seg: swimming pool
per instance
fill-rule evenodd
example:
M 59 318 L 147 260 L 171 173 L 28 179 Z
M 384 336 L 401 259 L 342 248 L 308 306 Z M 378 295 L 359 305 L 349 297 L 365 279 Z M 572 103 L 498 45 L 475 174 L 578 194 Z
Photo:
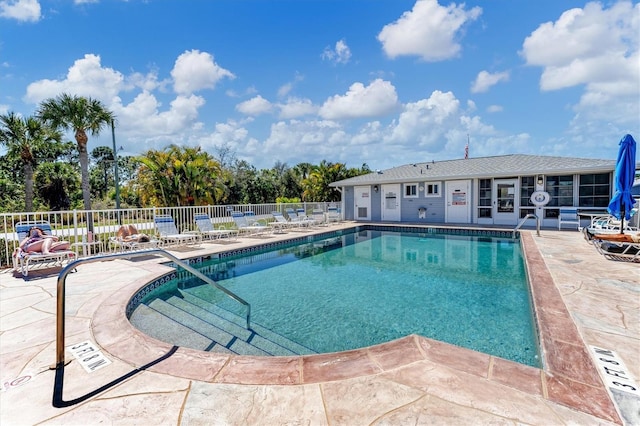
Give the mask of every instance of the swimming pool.
M 177 277 L 166 282 L 144 295 L 130 317 L 134 325 L 156 338 L 196 349 L 242 353 L 250 345 L 254 344 L 267 354 L 277 355 L 334 352 L 374 345 L 412 334 L 417 334 L 509 359 L 528 365 L 539 366 L 537 339 L 533 322 L 523 260 L 518 240 L 483 236 L 451 235 L 433 235 L 426 233 L 403 233 L 369 229 L 330 238 L 238 256 L 228 256 L 203 262 L 199 266 L 202 271 L 252 304 L 252 333 L 242 329 L 242 308 L 219 291 L 195 279 Z M 231 337 L 216 338 L 219 329 L 218 316 L 235 324 L 235 331 L 227 330 Z M 158 318 L 158 313 L 174 317 L 182 326 L 174 329 Z

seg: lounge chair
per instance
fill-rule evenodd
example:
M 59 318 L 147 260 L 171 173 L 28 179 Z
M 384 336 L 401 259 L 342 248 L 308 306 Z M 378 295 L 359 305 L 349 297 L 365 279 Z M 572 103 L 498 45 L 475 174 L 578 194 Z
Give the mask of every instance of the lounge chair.
M 169 215 L 158 215 L 154 217 L 154 223 L 160 239 L 164 244 L 171 245 L 183 245 L 196 244 L 200 242 L 200 235 L 193 233 L 180 233 L 177 228 L 173 218 Z
M 339 222 L 342 220 L 341 215 L 337 207 L 328 207 L 327 210 L 327 222 Z
M 76 253 L 72 250 L 68 248 L 62 249 L 53 248 L 49 253 L 19 251 L 14 252 L 13 259 L 14 271 L 20 271 L 23 276 L 28 276 L 29 268 L 44 267 L 62 266 L 75 259 Z M 27 221 L 16 223 L 15 230 L 18 237 L 18 241 L 21 242 L 27 237 L 32 227 L 38 227 L 47 235 L 53 235 L 50 223 L 46 221 Z
M 631 242 L 604 240 L 600 239 L 596 236 L 593 241 L 594 245 L 600 254 L 601 254 L 606 258 L 611 260 L 635 262 L 640 263 L 640 242 Z M 640 241 L 640 236 L 638 240 Z
M 267 232 L 271 229 L 269 226 L 260 224 L 257 220 L 252 212 L 246 212 L 249 213 L 249 218 L 245 215 L 245 213 L 235 211 L 230 214 L 239 232 L 250 235 L 258 235 Z M 250 218 L 254 218 L 250 221 L 249 221 Z
M 322 226 L 327 226 L 327 219 L 325 214 L 323 210 L 319 209 L 314 209 L 312 212 L 311 218 L 315 220 L 318 225 Z
M 152 248 L 156 248 L 160 246 L 162 242 L 152 237 L 145 234 L 141 234 L 136 238 L 113 236 L 109 238 L 109 242 L 110 246 L 115 247 L 116 251 L 130 251 L 148 249 Z
M 621 230 L 621 220 L 611 215 L 604 215 L 602 216 L 596 216 L 592 217 L 591 223 L 582 229 L 583 235 L 589 242 L 595 234 L 619 234 Z M 630 225 L 631 221 L 625 220 L 622 231 L 625 233 L 636 233 L 640 232 L 640 229 L 634 226 Z M 632 217 L 637 213 L 638 209 L 634 208 L 631 212 Z
M 212 239 L 230 238 L 238 235 L 238 230 L 232 229 L 223 229 L 219 228 L 217 230 L 212 223 L 210 216 L 207 214 L 195 214 L 194 218 L 198 231 L 197 231 L 202 239 L 207 239 L 214 240 Z
M 292 229 L 299 228 L 303 225 L 301 223 L 288 220 L 284 216 L 281 212 L 277 211 L 272 211 L 272 215 L 275 221 L 271 224 L 274 228 L 282 230 L 285 229 Z
M 296 223 L 300 224 L 300 226 L 310 226 L 313 222 L 306 219 L 306 215 L 304 216 L 299 216 L 297 212 L 292 208 L 286 208 L 285 210 L 290 221 Z
M 307 215 L 305 210 L 302 208 L 298 208 L 297 210 L 296 208 L 296 213 L 299 220 L 305 222 L 305 221 L 309 223 L 309 226 L 312 226 L 317 225 L 321 222 L 319 222 L 314 218 Z

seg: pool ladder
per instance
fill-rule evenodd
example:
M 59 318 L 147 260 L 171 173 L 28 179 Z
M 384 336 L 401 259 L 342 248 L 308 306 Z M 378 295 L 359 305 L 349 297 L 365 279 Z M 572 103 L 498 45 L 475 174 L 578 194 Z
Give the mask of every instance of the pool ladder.
M 524 224 L 527 220 L 532 218 L 537 220 L 536 221 L 536 228 L 537 236 L 540 236 L 540 219 L 537 215 L 533 214 L 530 213 L 525 216 L 518 224 L 513 230 L 512 238 L 516 238 L 516 233 Z
M 56 377 L 56 382 L 54 386 L 54 401 L 53 405 L 57 407 L 68 406 L 62 399 L 62 378 L 65 362 L 65 288 L 67 275 L 74 270 L 80 265 L 91 263 L 114 260 L 120 258 L 130 258 L 153 255 L 160 255 L 170 259 L 176 264 L 188 271 L 208 284 L 213 286 L 222 291 L 230 297 L 247 307 L 246 320 L 247 329 L 250 329 L 250 320 L 251 308 L 250 304 L 243 299 L 224 287 L 220 285 L 190 265 L 164 250 L 160 249 L 151 249 L 132 252 L 126 252 L 95 256 L 79 259 L 65 266 L 60 273 L 57 280 L 57 301 L 56 324 L 56 361 L 55 368 L 57 372 Z

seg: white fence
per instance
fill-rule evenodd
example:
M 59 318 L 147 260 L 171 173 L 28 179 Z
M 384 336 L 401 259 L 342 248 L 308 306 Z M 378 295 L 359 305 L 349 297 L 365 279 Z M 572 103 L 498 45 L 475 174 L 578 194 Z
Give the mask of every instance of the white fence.
M 0 213 L 0 268 L 12 267 L 12 255 L 20 242 L 15 231 L 15 224 L 27 221 L 46 221 L 50 223 L 54 234 L 62 240 L 68 241 L 78 247 L 88 239 L 101 242 L 101 244 L 89 245 L 89 250 L 110 251 L 109 238 L 115 236 L 120 225 L 133 224 L 139 231 L 155 236 L 154 217 L 158 215 L 170 215 L 174 220 L 180 232 L 196 230 L 194 214 L 208 214 L 212 219 L 213 224 L 219 227 L 233 228 L 234 224 L 230 213 L 234 211 L 253 211 L 258 218 L 269 221 L 273 220 L 272 211 L 279 211 L 284 213 L 286 208 L 303 208 L 309 216 L 315 208 L 326 212 L 328 207 L 337 205 L 339 203 L 313 202 L 314 203 L 221 205 L 177 207 L 169 207 L 99 210 L 82 210 L 47 212 Z M 82 249 L 87 250 L 86 244 Z

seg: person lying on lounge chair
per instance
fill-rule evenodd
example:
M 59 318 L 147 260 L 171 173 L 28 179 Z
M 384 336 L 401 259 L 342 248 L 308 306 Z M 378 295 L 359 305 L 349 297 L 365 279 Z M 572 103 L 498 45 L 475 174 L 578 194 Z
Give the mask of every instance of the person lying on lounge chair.
M 640 233 L 636 232 L 619 233 L 603 234 L 599 234 L 590 232 L 587 228 L 583 228 L 586 230 L 585 233 L 587 240 L 601 240 L 619 242 L 636 243 L 640 243 Z
M 121 241 L 128 242 L 149 242 L 150 240 L 149 236 L 145 234 L 139 232 L 134 225 L 128 224 L 130 225 L 122 225 L 119 229 L 116 235 L 117 239 Z
M 48 254 L 53 251 L 65 250 L 69 249 L 69 242 L 65 241 L 59 241 L 57 236 L 51 235 L 46 235 L 43 230 L 35 226 L 29 230 L 28 235 L 22 241 L 17 249 L 15 255 L 20 254 L 20 252 L 31 253 L 37 253 Z

